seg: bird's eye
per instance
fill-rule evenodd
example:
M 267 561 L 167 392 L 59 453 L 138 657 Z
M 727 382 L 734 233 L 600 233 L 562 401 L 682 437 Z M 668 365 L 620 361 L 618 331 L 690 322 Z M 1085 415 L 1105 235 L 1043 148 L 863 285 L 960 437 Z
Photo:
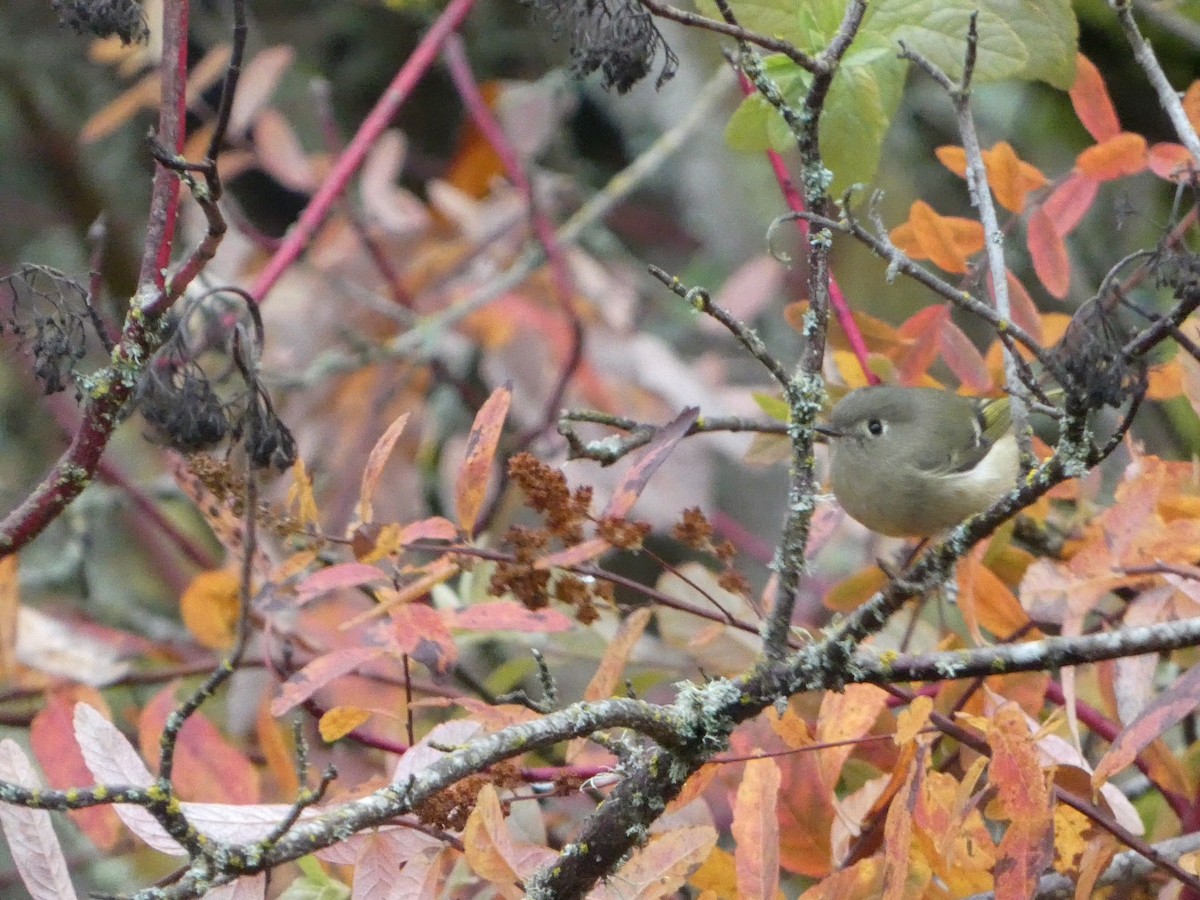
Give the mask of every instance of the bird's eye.
M 870 434 L 874 436 L 879 436 L 885 431 L 884 426 L 881 420 L 877 418 L 872 418 L 867 421 L 867 429 Z

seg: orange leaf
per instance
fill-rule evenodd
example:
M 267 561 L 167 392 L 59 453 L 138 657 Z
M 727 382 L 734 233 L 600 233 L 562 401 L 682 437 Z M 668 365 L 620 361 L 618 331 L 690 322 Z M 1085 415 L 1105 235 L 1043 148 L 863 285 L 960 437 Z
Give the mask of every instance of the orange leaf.
M 785 743 L 790 748 L 797 749 L 811 745 L 814 740 L 806 721 L 797 714 L 789 704 L 781 716 L 773 706 L 766 711 L 767 719 L 772 729 Z
M 265 701 L 260 704 L 255 723 L 255 736 L 257 740 L 257 746 L 266 763 L 266 769 L 283 796 L 295 796 L 300 787 L 295 764 L 295 748 L 290 729 L 284 730 L 270 713 L 269 706 Z
M 706 859 L 718 841 L 716 830 L 708 826 L 692 826 L 674 829 L 651 840 L 647 846 L 637 852 L 621 867 L 619 876 L 594 888 L 587 896 L 593 900 L 652 900 L 673 895 L 683 884 L 689 873 Z M 550 860 L 557 858 L 555 852 L 547 851 Z
M 842 868 L 805 891 L 801 896 L 801 900 L 849 900 L 853 898 L 882 896 L 883 886 L 883 862 L 878 855 L 860 860 L 847 868 Z
M 829 872 L 832 862 L 831 827 L 836 814 L 833 804 L 833 794 L 821 782 L 814 753 L 801 752 L 776 759 L 783 777 L 778 803 L 778 816 L 780 840 L 780 863 L 783 868 L 811 877 L 821 877 Z
M 1024 208 L 1028 188 L 1022 175 L 1021 162 L 1011 145 L 1004 140 L 982 154 L 990 187 L 1000 205 L 1014 213 L 1021 213 Z
M 651 614 L 650 607 L 644 607 L 633 612 L 622 621 L 615 636 L 609 641 L 597 668 L 584 691 L 584 700 L 594 702 L 611 696 L 627 664 L 632 651 L 643 634 Z M 567 751 L 567 761 L 574 760 L 585 747 L 585 739 L 580 738 L 572 741 Z
M 368 710 L 350 706 L 339 706 L 326 711 L 321 717 L 318 724 L 318 729 L 323 740 L 327 743 L 332 743 L 349 734 L 371 718 L 372 713 Z
M 159 73 L 154 72 L 145 76 L 92 116 L 82 127 L 78 139 L 81 144 L 87 144 L 100 139 L 114 132 L 136 115 L 139 111 L 157 106 L 161 96 Z
M 18 618 L 20 603 L 20 594 L 18 574 L 18 554 L 12 553 L 0 559 L 0 678 L 7 679 L 13 675 L 17 664 L 16 647 Z
M 932 698 L 922 694 L 915 697 L 911 703 L 896 716 L 896 732 L 893 738 L 898 746 L 915 740 L 918 735 L 926 726 L 933 711 L 933 702 Z
M 605 540 L 601 538 L 592 538 L 577 544 L 560 550 L 538 559 L 533 566 L 538 570 L 544 570 L 556 568 L 571 568 L 595 559 L 611 549 L 611 545 Z
M 173 782 L 180 798 L 203 802 L 245 804 L 258 802 L 261 794 L 261 775 L 246 756 L 225 737 L 202 712 L 195 712 L 188 718 L 178 736 L 174 759 Z M 149 760 L 158 760 L 159 741 L 168 716 L 177 708 L 175 693 L 178 685 L 172 684 L 163 689 L 144 707 L 138 720 L 139 743 L 144 757 Z
M 520 898 L 524 893 L 517 888 L 518 875 L 511 861 L 515 850 L 512 838 L 508 831 L 495 787 L 486 783 L 477 796 L 463 833 L 463 842 L 467 863 L 475 874 L 496 886 L 506 898 Z
M 733 854 L 719 847 L 715 847 L 704 862 L 688 879 L 688 885 L 701 892 L 697 900 L 703 900 L 707 897 L 725 899 L 738 897 L 736 865 Z
M 1200 130 L 1200 80 L 1196 80 L 1191 83 L 1185 92 L 1182 101 L 1183 108 L 1188 119 L 1194 129 Z
M 822 697 L 815 738 L 818 744 L 830 743 L 836 746 L 824 747 L 816 751 L 818 773 L 826 788 L 831 794 L 842 773 L 843 766 L 855 748 L 851 742 L 869 733 L 886 706 L 888 694 L 874 685 L 848 685 L 843 693 L 827 692 Z
M 358 510 L 358 517 L 362 523 L 372 522 L 373 514 L 371 499 L 383 470 L 402 431 L 408 420 L 410 414 L 406 412 L 397 417 L 375 444 L 369 455 L 362 477 Z
M 1076 163 L 1077 170 L 1090 177 L 1100 181 L 1112 180 L 1143 171 L 1147 165 L 1147 144 L 1145 138 L 1138 134 L 1125 132 L 1086 149 L 1077 156 Z
M 217 570 L 198 573 L 185 590 L 180 600 L 180 612 L 184 625 L 201 645 L 210 649 L 221 649 L 232 645 L 240 609 L 240 578 L 238 574 L 229 570 Z
M 668 805 L 666 811 L 669 814 L 678 810 L 700 797 L 713 783 L 723 766 L 712 763 L 707 763 L 694 772 L 688 779 L 679 793 Z
M 916 230 L 910 222 L 905 222 L 893 228 L 889 234 L 892 243 L 903 253 L 911 259 L 920 260 L 928 258 L 927 254 L 924 250 L 917 235 Z
M 987 629 L 992 635 L 1001 640 L 1005 640 L 1029 624 L 1028 615 L 1010 589 L 989 569 L 981 561 L 981 547 L 979 552 L 974 552 L 961 561 L 958 572 L 960 607 L 973 636 L 979 645 L 986 644 L 979 630 L 980 626 Z
M 1147 165 L 1154 174 L 1164 179 L 1180 182 L 1189 180 L 1197 167 L 1188 150 L 1178 143 L 1159 142 L 1151 146 L 1147 154 Z
M 849 576 L 831 588 L 822 601 L 824 606 L 831 611 L 844 613 L 854 611 L 888 583 L 888 578 L 879 567 L 873 565 Z
M 335 564 L 319 570 L 301 579 L 295 587 L 295 604 L 303 605 L 320 596 L 342 589 L 359 587 L 368 583 L 378 581 L 391 582 L 392 578 L 384 571 L 374 566 L 356 562 Z
M 1082 54 L 1076 54 L 1076 77 L 1069 93 L 1076 114 L 1080 121 L 1098 143 L 1116 136 L 1120 131 L 1119 120 L 1103 79 L 1095 65 Z
M 1079 172 L 1072 172 L 1049 196 L 1043 205 L 1043 209 L 1052 221 L 1057 235 L 1065 238 L 1077 225 L 1090 208 L 1098 192 L 1099 182 L 1094 179 Z
M 336 678 L 386 654 L 386 648 L 381 646 L 356 646 L 341 649 L 319 656 L 281 685 L 279 696 L 272 701 L 270 709 L 272 716 L 282 716 L 320 690 Z
M 912 812 L 922 791 L 923 757 L 922 753 L 910 769 L 907 777 L 889 807 L 884 826 L 884 862 L 883 883 L 885 890 L 880 896 L 887 900 L 900 900 L 908 896 L 919 897 L 924 895 L 924 889 L 931 879 L 932 873 L 914 841 L 915 824 Z
M 1148 371 L 1148 388 L 1146 394 L 1147 399 L 1158 401 L 1170 400 L 1183 394 L 1184 390 L 1184 372 L 1178 359 L 1174 359 L 1153 367 Z
M 485 497 L 496 451 L 511 401 L 511 387 L 505 386 L 495 390 L 479 410 L 469 434 L 465 458 L 459 473 L 456 485 L 456 506 L 459 524 L 467 534 L 472 534 Z
M 299 520 L 301 525 L 314 525 L 318 522 L 319 514 L 315 499 L 312 481 L 306 470 L 303 460 L 298 457 L 293 467 L 293 484 L 289 490 L 286 503 L 289 509 L 295 504 L 296 510 L 296 516 Z
M 1027 242 L 1035 272 L 1048 292 L 1057 299 L 1063 299 L 1069 290 L 1070 282 L 1070 264 L 1066 247 L 1045 209 L 1041 207 L 1033 211 L 1029 219 L 1027 230 Z
M 731 831 L 735 844 L 738 897 L 773 899 L 779 887 L 779 830 L 776 810 L 781 782 L 781 772 L 772 758 L 757 758 L 747 762 L 735 798 Z
M 496 177 L 506 175 L 503 160 L 473 120 L 469 120 L 461 132 L 446 177 L 450 183 L 471 197 L 482 198 L 488 194 Z M 494 112 L 501 97 L 502 85 L 501 81 L 488 81 L 478 85 L 481 97 L 488 108 Z
M 909 221 L 913 229 L 918 243 L 924 255 L 916 258 L 928 258 L 936 265 L 946 271 L 958 274 L 965 273 L 968 267 L 967 257 L 983 248 L 983 231 L 981 223 L 969 219 L 941 216 L 928 204 L 923 201 L 916 201 L 911 205 Z
M 967 161 L 964 147 L 953 145 L 947 145 L 936 148 L 935 153 L 936 158 L 949 170 L 960 177 L 965 178 L 967 169 Z

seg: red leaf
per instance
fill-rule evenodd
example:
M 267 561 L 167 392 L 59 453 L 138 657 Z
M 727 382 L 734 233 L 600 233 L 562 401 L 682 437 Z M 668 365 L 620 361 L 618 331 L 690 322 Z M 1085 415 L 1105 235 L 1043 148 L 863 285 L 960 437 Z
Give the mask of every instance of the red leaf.
M 383 571 L 373 566 L 355 562 L 333 565 L 305 577 L 296 585 L 296 603 L 302 605 L 326 593 L 345 588 L 355 587 L 375 581 L 391 581 L 391 577 Z
M 1043 209 L 1052 221 L 1056 232 L 1061 237 L 1066 237 L 1076 226 L 1089 209 L 1098 192 L 1099 184 L 1096 180 L 1079 172 L 1074 172 L 1055 189 L 1043 204 Z
M 1188 150 L 1180 144 L 1161 142 L 1151 146 L 1147 154 L 1147 164 L 1151 171 L 1161 178 L 1178 182 L 1189 180 L 1197 167 Z
M 1014 704 L 1007 704 L 996 712 L 988 738 L 993 753 L 989 768 L 989 782 L 996 790 L 1005 815 L 1010 820 L 998 848 L 995 894 L 997 898 L 1023 898 L 1037 894 L 1037 882 L 1052 857 L 1054 832 L 1050 793 L 1039 762 L 1038 752 L 1023 712 Z
M 1105 782 L 1114 774 L 1129 765 L 1143 749 L 1184 718 L 1192 713 L 1200 703 L 1200 666 L 1192 666 L 1168 688 L 1157 695 L 1128 727 L 1119 734 L 1097 766 L 1092 777 L 1093 785 L 1097 787 Z
M 475 604 L 452 614 L 448 623 L 449 627 L 474 630 L 519 631 L 530 633 L 555 633 L 569 630 L 573 624 L 573 620 L 561 613 L 551 609 L 531 610 L 513 599 Z
M 1043 342 L 1043 331 L 1041 319 L 1039 312 L 1028 292 L 1020 281 L 1009 269 L 1006 274 L 1011 315 L 1013 322 L 1023 329 L 1039 344 Z
M 388 632 L 388 638 L 394 650 L 407 655 L 434 671 L 443 674 L 452 668 L 457 658 L 457 649 L 446 623 L 439 611 L 423 603 L 403 603 L 390 608 L 391 627 Z
M 940 335 L 939 350 L 942 357 L 950 369 L 963 385 L 974 391 L 985 391 L 991 387 L 991 379 L 983 356 L 963 331 L 951 321 L 947 320 L 943 325 Z
M 511 387 L 505 386 L 495 390 L 478 412 L 468 438 L 466 454 L 456 482 L 456 507 L 459 523 L 467 534 L 472 534 L 485 497 L 495 454 L 511 401 Z
M 1076 55 L 1076 77 L 1069 94 L 1077 116 L 1083 125 L 1097 142 L 1104 141 L 1117 135 L 1120 131 L 1120 125 L 1112 102 L 1103 79 L 1095 65 L 1080 53 Z
M 340 649 L 318 657 L 288 679 L 281 687 L 280 694 L 272 702 L 270 708 L 272 716 L 281 716 L 306 700 L 333 680 L 384 654 L 386 649 L 380 646 L 359 646 Z
M 179 795 L 189 800 L 218 803 L 247 804 L 257 803 L 261 794 L 261 778 L 259 772 L 242 752 L 229 742 L 203 713 L 195 712 L 187 719 L 177 738 L 172 779 Z M 139 739 L 143 755 L 152 760 L 159 751 L 160 739 L 166 720 L 178 705 L 175 695 L 177 685 L 169 685 L 157 694 L 143 709 L 138 723 Z
M 1076 160 L 1076 168 L 1084 174 L 1099 181 L 1113 180 L 1143 171 L 1147 165 L 1147 145 L 1144 137 L 1134 133 L 1122 133 L 1114 137 L 1086 149 L 1079 153 Z
M 35 716 L 30 727 L 30 744 L 51 787 L 59 789 L 89 784 L 95 780 L 87 766 L 74 734 L 74 708 L 76 702 L 86 697 L 87 701 L 97 708 L 105 708 L 103 697 L 96 691 L 85 687 L 69 691 L 56 690 L 50 693 L 44 706 Z M 120 821 L 112 807 L 99 806 L 92 808 L 72 811 L 68 814 L 93 843 L 102 850 L 112 850 L 120 836 Z
M 699 410 L 693 406 L 685 409 L 669 424 L 661 428 L 615 490 L 602 516 L 606 518 L 623 518 L 629 513 L 649 480 L 666 459 L 679 441 L 686 435 L 699 416 Z
M 912 385 L 920 382 L 936 359 L 939 351 L 940 337 L 943 327 L 949 320 L 949 308 L 943 305 L 934 305 L 921 310 L 912 316 L 901 325 L 897 332 L 913 342 L 897 360 L 899 383 L 906 385 Z
M 1039 279 L 1051 295 L 1058 299 L 1063 299 L 1069 290 L 1070 282 L 1070 264 L 1066 247 L 1053 222 L 1043 207 L 1034 210 L 1029 219 L 1027 230 L 1027 242 L 1035 271 Z
M 447 519 L 440 517 L 433 517 L 411 523 L 402 528 L 400 534 L 400 544 L 403 545 L 422 540 L 453 540 L 459 535 L 456 526 Z

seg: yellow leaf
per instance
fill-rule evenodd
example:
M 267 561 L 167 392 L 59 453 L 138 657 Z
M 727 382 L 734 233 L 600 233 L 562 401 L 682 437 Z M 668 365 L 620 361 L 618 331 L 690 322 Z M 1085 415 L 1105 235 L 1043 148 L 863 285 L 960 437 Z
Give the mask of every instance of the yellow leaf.
M 372 715 L 370 711 L 358 707 L 348 706 L 339 706 L 329 710 L 321 716 L 318 726 L 322 739 L 328 743 L 332 743 L 345 736 L 367 721 Z
M 894 739 L 898 746 L 913 740 L 927 724 L 933 709 L 933 699 L 925 695 L 918 695 L 910 704 L 897 715 L 896 731 Z
M 180 600 L 180 613 L 185 626 L 201 645 L 210 649 L 221 649 L 232 646 L 240 608 L 240 578 L 235 572 L 228 570 L 216 570 L 199 573 L 186 588 Z
M 733 854 L 718 847 L 713 849 L 706 860 L 691 876 L 688 880 L 689 885 L 701 891 L 710 891 L 719 900 L 735 900 L 738 896 L 735 864 Z
M 297 458 L 293 470 L 293 484 L 288 494 L 287 503 L 290 509 L 295 504 L 297 517 L 302 525 L 314 525 L 318 523 L 319 515 L 313 492 L 313 487 L 311 479 L 307 472 L 302 459 Z

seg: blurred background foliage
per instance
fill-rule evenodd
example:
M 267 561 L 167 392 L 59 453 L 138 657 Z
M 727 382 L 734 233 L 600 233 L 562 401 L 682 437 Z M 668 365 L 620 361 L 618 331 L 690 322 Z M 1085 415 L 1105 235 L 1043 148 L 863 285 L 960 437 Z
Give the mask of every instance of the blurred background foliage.
M 35 261 L 78 274 L 89 269 L 88 229 L 103 212 L 108 228 L 100 270 L 108 313 L 116 320 L 135 280 L 151 168 L 143 138 L 154 119 L 144 110 L 111 134 L 85 145 L 76 138 L 86 121 L 125 90 L 135 75 L 94 61 L 92 40 L 59 27 L 49 4 L 36 0 L 10 0 L 0 14 L 0 233 L 0 270 Z M 764 252 L 766 226 L 784 208 L 763 157 L 727 150 L 720 118 L 704 129 L 644 187 L 607 217 L 607 233 L 588 235 L 589 249 L 600 258 L 657 265 L 715 289 L 744 262 Z M 313 110 L 310 79 L 326 79 L 341 135 L 348 137 L 397 70 L 436 10 L 424 3 L 253 1 L 248 58 L 267 46 L 291 46 L 296 58 L 273 99 L 306 147 L 321 147 L 321 124 Z M 649 79 L 624 97 L 604 93 L 595 83 L 560 79 L 575 108 L 540 164 L 564 175 L 578 200 L 594 191 L 685 113 L 698 87 L 720 61 L 719 43 L 709 35 L 685 32 L 668 24 L 663 31 L 683 61 L 678 77 L 657 91 Z M 946 215 L 971 215 L 963 182 L 936 162 L 934 148 L 958 142 L 952 111 L 941 90 L 920 74 L 911 74 L 872 189 L 883 190 L 882 212 L 889 223 L 902 222 L 912 201 L 921 198 Z M 61 547 L 85 540 L 68 595 L 88 581 L 87 594 L 111 595 L 117 609 L 148 603 L 171 621 L 174 588 L 128 564 L 137 547 L 120 494 L 99 487 L 28 553 L 27 565 L 62 561 Z M 1069 312 L 1087 297 L 1113 261 L 1132 249 L 1154 245 L 1171 220 L 1171 191 L 1149 173 L 1105 185 L 1093 211 L 1069 239 L 1076 275 L 1065 303 L 1033 291 L 1040 309 Z M 978 89 L 975 110 L 985 147 L 1004 139 L 1049 175 L 1063 174 L 1090 139 L 1076 119 L 1065 94 L 1040 83 L 1010 82 Z M 0 366 L 0 502 L 11 509 L 63 447 L 64 433 L 48 415 L 22 360 L 9 352 Z M 566 50 L 515 1 L 487 0 L 477 7 L 463 32 L 478 79 L 550 79 L 566 64 Z M 447 176 L 464 141 L 464 112 L 444 67 L 434 68 L 395 122 L 410 143 L 400 181 L 421 198 L 432 180 Z M 1081 49 L 1100 67 L 1124 126 L 1154 140 L 1170 138 L 1169 128 L 1102 0 L 1078 3 Z M 883 263 L 845 239 L 837 245 L 835 274 L 854 306 L 897 324 L 932 300 L 904 279 L 887 285 Z M 1174 83 L 1182 89 L 1200 74 L 1200 3 L 1141 3 L 1144 25 Z M 247 217 L 265 234 L 282 234 L 306 198 L 259 173 L 233 180 L 229 190 Z M 769 543 L 779 516 L 778 473 L 745 472 L 729 464 L 717 497 L 755 499 L 730 511 Z M 670 340 L 684 359 L 700 351 L 694 320 L 642 277 L 636 327 Z M 223 3 L 204 0 L 193 5 L 192 59 L 228 38 L 228 11 Z M 144 446 L 137 425 L 125 426 L 114 452 L 142 482 L 158 469 L 156 452 Z M 1191 410 L 1185 405 L 1172 428 L 1158 415 L 1151 443 L 1177 453 L 1192 442 Z M 797 338 L 774 308 L 759 314 L 757 322 L 769 343 L 787 358 Z M 792 270 L 782 278 L 778 300 L 802 298 L 804 273 Z M 1034 284 L 1020 242 L 1011 243 L 1009 262 L 1028 284 Z M 733 353 L 728 378 L 758 377 Z M 960 322 L 981 344 L 989 337 L 972 323 Z M 119 529 L 95 527 L 108 521 L 125 522 Z M 105 575 L 103 559 L 121 561 Z
M 93 60 L 93 41 L 59 27 L 47 0 L 6 0 L 0 17 L 0 274 L 32 261 L 82 275 L 90 267 L 89 229 L 102 213 L 108 228 L 99 269 L 107 315 L 117 321 L 135 281 L 152 169 L 143 139 L 154 118 L 145 109 L 99 140 L 81 145 L 79 131 L 139 76 Z M 717 291 L 743 264 L 767 252 L 766 228 L 785 208 L 763 156 L 734 153 L 724 145 L 724 122 L 738 102 L 730 95 L 722 112 L 584 241 L 593 258 L 631 274 L 638 299 L 631 318 L 637 333 L 661 337 L 685 363 L 720 349 L 725 384 L 761 386 L 761 376 L 729 342 L 718 342 L 644 273 L 649 262 Z M 558 174 L 576 206 L 680 119 L 722 57 L 717 39 L 664 25 L 663 32 L 682 60 L 677 77 L 658 91 L 650 78 L 623 97 L 562 77 L 567 51 L 514 0 L 481 0 L 462 33 L 478 79 L 548 80 L 569 96 L 573 110 L 538 162 Z M 25 596 L 59 612 L 71 611 L 164 643 L 183 638 L 175 602 L 196 567 L 146 544 L 138 513 L 118 488 L 98 483 L 22 556 Z M 342 139 L 352 134 L 437 12 L 431 2 L 252 0 L 248 57 L 277 44 L 292 48 L 295 57 L 273 100 L 307 149 L 322 147 L 322 124 L 314 109 L 310 81 L 324 78 Z M 913 200 L 923 199 L 945 215 L 972 215 L 963 182 L 934 159 L 934 148 L 959 142 L 952 110 L 942 90 L 920 74 L 911 74 L 872 188 L 884 191 L 881 213 L 891 225 L 903 221 Z M 1095 207 L 1069 240 L 1075 271 L 1070 295 L 1062 303 L 1032 287 L 1039 309 L 1069 313 L 1087 299 L 1113 262 L 1134 249 L 1154 246 L 1170 225 L 1172 196 L 1166 184 L 1148 173 L 1104 185 Z M 42 397 L 24 357 L 10 347 L 0 358 L 0 504 L 10 510 L 40 478 L 64 446 L 71 400 Z M 1067 95 L 1040 83 L 1012 82 L 981 88 L 976 95 L 976 118 L 985 147 L 1004 139 L 1050 176 L 1066 172 L 1090 138 L 1075 118 Z M 409 141 L 400 182 L 425 200 L 432 182 L 449 176 L 467 140 L 463 109 L 447 73 L 440 65 L 426 77 L 395 123 Z M 1077 2 L 1081 49 L 1102 72 L 1124 127 L 1155 141 L 1173 137 L 1103 0 Z M 781 470 L 748 467 L 732 454 L 720 462 L 710 501 L 746 529 L 744 546 L 758 544 L 768 558 L 783 507 Z M 884 264 L 848 239 L 836 244 L 835 274 L 854 307 L 897 324 L 934 299 L 909 281 L 886 282 Z M 1182 89 L 1200 75 L 1200 2 L 1139 4 L 1140 16 L 1173 84 Z M 199 541 L 210 540 L 163 472 L 160 451 L 145 443 L 140 421 L 124 425 L 108 457 Z M 228 185 L 241 213 L 265 235 L 281 235 L 302 207 L 306 196 L 253 172 Z M 1144 411 L 1137 434 L 1162 453 L 1185 457 L 1195 445 L 1195 415 L 1182 399 L 1170 408 Z M 752 313 L 765 340 L 785 359 L 793 358 L 798 337 L 780 313 L 783 303 L 803 298 L 803 272 L 782 271 L 773 303 Z M 214 0 L 193 2 L 192 59 L 228 39 L 229 10 Z M 472 413 L 431 393 L 426 405 L 435 441 L 465 429 Z M 1011 243 L 1007 259 L 1026 284 L 1036 285 L 1019 240 Z M 991 337 L 965 320 L 959 323 L 982 345 Z M 436 477 L 437 446 L 426 451 Z

